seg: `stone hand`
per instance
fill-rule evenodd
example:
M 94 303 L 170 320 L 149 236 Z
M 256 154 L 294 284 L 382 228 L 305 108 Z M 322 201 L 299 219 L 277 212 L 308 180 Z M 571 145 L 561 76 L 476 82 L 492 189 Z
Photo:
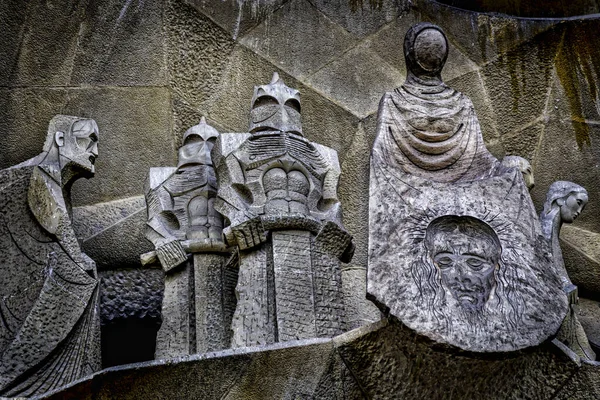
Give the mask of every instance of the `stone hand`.
M 174 268 L 181 264 L 187 260 L 187 255 L 181 243 L 177 239 L 157 247 L 156 252 L 157 256 L 160 261 L 164 271 L 168 272 Z

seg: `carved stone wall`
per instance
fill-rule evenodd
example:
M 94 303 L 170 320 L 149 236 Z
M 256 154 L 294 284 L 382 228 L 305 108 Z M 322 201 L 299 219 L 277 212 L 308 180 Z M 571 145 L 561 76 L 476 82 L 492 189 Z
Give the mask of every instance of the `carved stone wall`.
M 532 197 L 540 209 L 548 186 L 555 180 L 570 180 L 587 188 L 591 202 L 575 225 L 564 228 L 564 254 L 568 269 L 583 296 L 600 299 L 600 201 L 600 105 L 598 83 L 600 72 L 600 49 L 590 38 L 597 36 L 600 20 L 595 16 L 557 20 L 531 20 L 481 14 L 449 7 L 430 0 L 341 0 L 334 2 L 323 0 L 58 0 L 47 2 L 8 0 L 0 3 L 0 21 L 5 33 L 0 55 L 0 169 L 38 155 L 48 121 L 55 113 L 94 117 L 103 133 L 95 180 L 77 182 L 73 188 L 76 227 L 86 253 L 96 260 L 99 271 L 138 267 L 138 255 L 152 249 L 143 238 L 143 182 L 150 167 L 175 165 L 182 132 L 205 115 L 209 123 L 222 132 L 244 132 L 248 127 L 247 112 L 255 84 L 268 81 L 277 71 L 289 86 L 299 89 L 303 97 L 303 131 L 306 138 L 337 150 L 342 171 L 339 193 L 344 211 L 344 222 L 357 247 L 352 264 L 342 266 L 344 296 L 353 307 L 353 327 L 378 318 L 377 311 L 364 299 L 367 256 L 367 235 L 369 154 L 374 140 L 377 106 L 382 94 L 403 83 L 406 72 L 401 46 L 405 31 L 417 21 L 430 21 L 443 28 L 452 44 L 443 80 L 472 99 L 479 117 L 486 145 L 498 159 L 507 153 L 530 159 L 536 179 Z

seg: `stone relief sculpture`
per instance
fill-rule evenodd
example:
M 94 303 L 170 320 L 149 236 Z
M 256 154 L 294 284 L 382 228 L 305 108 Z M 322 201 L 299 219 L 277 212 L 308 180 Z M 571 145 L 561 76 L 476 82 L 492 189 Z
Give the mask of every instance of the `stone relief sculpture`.
M 440 77 L 448 52 L 448 42 L 441 28 L 428 23 L 419 23 L 406 33 L 404 48 L 407 70 L 406 83 L 383 96 L 379 108 L 377 134 L 371 157 L 368 289 L 369 297 L 383 310 L 395 316 L 412 329 L 434 340 L 477 352 L 510 351 L 539 344 L 556 333 L 567 312 L 568 303 L 520 169 L 500 163 L 485 147 L 479 123 L 472 103 L 467 96 L 447 86 Z
M 578 300 L 578 292 L 576 287 L 569 278 L 565 266 L 559 240 L 560 232 L 563 223 L 573 223 L 583 210 L 588 202 L 588 193 L 584 188 L 574 183 L 566 181 L 557 181 L 550 186 L 540 218 L 544 236 L 550 245 L 555 265 L 560 274 L 564 291 L 569 295 L 570 310 L 556 338 L 568 346 L 579 356 L 588 360 L 596 360 L 596 355 L 590 345 L 584 330 L 577 318 Z
M 97 311 L 98 281 L 95 263 L 81 250 L 72 228 L 70 190 L 74 180 L 93 177 L 95 160 L 98 155 L 98 128 L 94 120 L 57 114 L 50 122 L 46 141 L 41 154 L 20 164 L 0 171 L 0 300 L 0 396 L 35 396 L 54 389 L 90 374 L 100 368 L 100 341 L 99 320 Z
M 239 278 L 236 290 L 238 301 L 233 320 L 233 347 L 253 346 L 298 339 L 335 336 L 344 330 L 344 306 L 342 302 L 340 260 L 349 260 L 353 252 L 351 237 L 344 229 L 341 220 L 341 206 L 336 194 L 340 170 L 336 152 L 329 148 L 310 142 L 302 136 L 300 96 L 298 91 L 289 87 L 275 74 L 270 84 L 255 87 L 250 116 L 250 133 L 221 134 L 213 151 L 219 182 L 219 189 L 215 208 L 225 216 L 230 225 L 224 231 L 227 243 L 239 247 Z
M 505 156 L 502 160 L 502 165 L 508 168 L 515 168 L 519 170 L 522 174 L 525 184 L 530 192 L 535 185 L 535 182 L 532 168 L 528 160 L 522 157 L 518 156 Z
M 229 253 L 222 239 L 223 217 L 213 208 L 217 191 L 217 182 L 210 152 L 220 134 L 202 118 L 200 124 L 192 127 L 184 133 L 182 146 L 179 150 L 177 167 L 151 168 L 145 190 L 148 215 L 146 237 L 154 244 L 156 251 L 142 256 L 142 263 L 147 264 L 158 260 L 166 274 L 162 311 L 163 321 L 157 337 L 155 358 L 168 358 L 229 348 L 231 319 L 234 306 L 235 271 L 228 270 L 224 264 Z

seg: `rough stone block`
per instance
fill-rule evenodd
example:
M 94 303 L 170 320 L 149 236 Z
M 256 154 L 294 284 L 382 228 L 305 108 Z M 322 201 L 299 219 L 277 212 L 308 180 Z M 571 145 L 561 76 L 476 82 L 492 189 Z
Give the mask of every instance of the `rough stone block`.
M 438 346 L 392 319 L 383 321 L 349 332 L 334 339 L 338 352 L 368 398 L 379 399 L 389 398 L 390 393 L 401 399 L 447 398 L 451 392 L 452 399 L 503 399 L 550 398 L 561 389 L 578 367 L 550 343 L 519 352 L 478 355 Z M 584 388 L 589 381 L 578 386 Z
M 568 225 L 563 225 L 561 232 L 561 245 L 566 269 L 570 278 L 574 284 L 578 286 L 580 293 L 585 297 L 600 299 L 600 234 Z
M 48 121 L 55 115 L 60 113 L 66 101 L 67 90 L 63 89 L 31 88 L 1 88 L 0 93 L 0 168 L 6 168 L 24 161 L 40 153 L 48 130 Z
M 58 0 L 51 2 L 21 2 L 19 6 L 14 6 L 19 16 L 19 8 L 24 9 L 27 15 L 21 26 L 22 34 L 20 42 L 12 46 L 18 46 L 18 53 L 13 65 L 8 71 L 11 75 L 10 81 L 5 83 L 11 86 L 24 85 L 59 86 L 65 86 L 69 84 L 73 65 L 73 61 L 78 43 L 80 26 L 85 12 L 87 1 L 81 0 Z
M 571 109 L 566 98 L 561 84 L 556 80 L 553 85 L 551 97 L 548 102 L 549 116 L 538 148 L 533 166 L 535 174 L 536 184 L 531 193 L 535 203 L 540 209 L 545 199 L 547 189 L 552 182 L 560 180 L 570 181 L 581 185 L 588 191 L 590 199 L 600 197 L 600 165 L 597 161 L 600 157 L 600 140 L 591 140 L 589 144 L 578 145 L 581 141 L 575 124 L 570 117 Z M 591 200 L 585 210 L 577 220 L 576 226 L 594 232 L 600 232 L 600 219 L 596 217 L 600 214 L 600 203 Z M 600 137 L 600 125 L 589 123 L 585 125 L 586 135 L 592 138 Z
M 102 325 L 108 325 L 121 319 L 151 319 L 159 326 L 161 319 L 161 309 L 164 286 L 164 273 L 159 269 L 115 269 L 101 272 L 100 305 Z
M 105 1 L 93 0 L 87 5 L 79 36 L 70 85 L 121 85 L 125 86 L 140 85 L 146 86 L 166 84 L 166 66 L 164 53 L 162 12 L 166 2 L 135 0 L 129 1 L 111 0 Z
M 228 1 L 216 2 L 212 0 L 183 0 L 210 18 L 230 35 L 235 40 L 240 37 L 263 20 L 267 18 L 288 0 L 262 0 L 249 2 L 247 1 Z
M 462 53 L 479 65 L 483 65 L 495 59 L 500 55 L 531 39 L 558 23 L 558 20 L 531 19 L 517 19 L 507 16 L 482 14 L 447 6 L 435 1 L 422 0 L 417 3 L 417 11 L 422 15 L 422 20 L 431 22 L 442 27 Z
M 552 70 L 558 44 L 561 38 L 561 29 L 552 29 L 541 34 L 533 41 L 527 42 L 502 55 L 497 59 L 482 67 L 481 72 L 484 78 L 485 87 L 490 99 L 492 108 L 496 117 L 496 126 L 501 135 L 514 131 L 529 123 L 544 114 L 552 81 Z
M 373 1 L 338 1 L 316 0 L 309 0 L 317 9 L 326 15 L 333 21 L 341 25 L 348 31 L 358 37 L 364 37 L 376 32 L 384 25 L 391 22 L 398 16 L 409 11 L 412 2 L 405 0 L 383 0 L 375 2 Z
M 311 76 L 308 80 L 309 85 L 323 93 L 331 100 L 341 105 L 359 118 L 363 118 L 376 111 L 379 100 L 385 91 L 401 85 L 405 77 L 397 70 L 389 65 L 366 46 L 358 45 Z
M 544 123 L 540 120 L 529 125 L 524 126 L 523 128 L 513 133 L 502 136 L 501 141 L 506 154 L 507 155 L 512 155 L 519 156 L 524 158 L 533 164 L 536 156 L 544 157 L 541 155 L 536 153 L 540 138 L 543 134 L 545 127 Z
M 333 58 L 341 54 L 356 42 L 354 38 L 338 25 L 333 23 L 316 9 L 306 0 L 291 0 L 273 14 L 266 20 L 243 37 L 240 42 L 294 77 L 301 78 L 309 76 Z M 306 32 L 310 32 L 310 41 L 305 36 Z
M 169 0 L 165 6 L 164 20 L 166 35 L 166 52 L 171 88 L 193 106 L 198 106 L 212 95 L 218 95 L 223 71 L 227 65 L 234 43 L 227 33 L 207 17 L 203 15 L 191 6 L 186 4 L 180 0 Z

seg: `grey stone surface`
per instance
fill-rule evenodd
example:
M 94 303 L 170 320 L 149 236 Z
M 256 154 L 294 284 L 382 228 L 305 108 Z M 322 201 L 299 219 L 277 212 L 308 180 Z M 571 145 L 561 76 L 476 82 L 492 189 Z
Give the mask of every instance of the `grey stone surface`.
M 276 72 L 270 84 L 255 87 L 250 116 L 250 133 L 238 134 L 221 134 L 213 151 L 220 191 L 214 208 L 226 217 L 230 224 L 223 232 L 228 245 L 238 247 L 240 270 L 236 290 L 238 301 L 232 324 L 233 334 L 232 347 L 240 347 L 316 337 L 331 337 L 345 329 L 345 317 L 339 260 L 349 261 L 353 251 L 351 237 L 341 225 L 341 208 L 337 195 L 340 170 L 336 152 L 324 146 L 310 142 L 302 137 L 299 92 L 285 85 Z
M 165 88 L 142 87 L 128 88 L 98 87 L 100 88 L 84 88 L 70 91 L 64 108 L 76 115 L 99 115 L 96 119 L 104 133 L 101 147 L 105 155 L 104 159 L 98 159 L 96 185 L 92 185 L 89 181 L 76 183 L 73 188 L 74 206 L 88 205 L 142 194 L 144 181 L 148 169 L 153 166 L 172 165 L 175 161 L 175 150 L 171 131 L 170 110 L 170 92 Z M 113 110 L 118 106 L 119 112 Z
M 577 317 L 583 327 L 591 345 L 596 348 L 600 348 L 600 303 L 597 301 L 580 297 Z
M 224 351 L 198 356 L 191 356 L 168 362 L 157 361 L 107 369 L 64 390 L 45 397 L 49 399 L 107 399 L 117 397 L 121 399 L 156 398 L 200 399 L 289 399 L 306 398 L 323 400 L 330 399 L 362 399 L 361 391 L 336 353 L 331 339 L 314 339 L 260 347 Z
M 162 309 L 163 322 L 157 336 L 156 358 L 168 358 L 228 348 L 230 340 L 229 334 L 231 319 L 226 304 L 235 302 L 233 288 L 236 280 L 227 279 L 226 260 L 229 254 L 222 240 L 223 217 L 213 208 L 217 192 L 217 183 L 210 151 L 220 134 L 202 118 L 199 124 L 188 129 L 183 135 L 183 145 L 179 148 L 177 167 L 151 168 L 146 184 L 147 225 L 145 237 L 155 246 L 156 251 L 142 256 L 142 264 L 151 264 L 150 258 L 154 257 L 165 273 L 165 287 Z
M 41 2 L 33 2 L 25 4 L 21 2 L 3 2 L 5 21 L 13 20 L 6 25 L 15 28 L 13 23 L 21 23 L 18 31 L 14 31 L 6 45 L 8 68 L 2 70 L 2 85 L 11 86 L 65 86 L 69 84 L 75 55 L 78 44 L 80 25 L 84 17 L 87 1 L 79 0 L 58 0 L 51 3 Z
M 77 236 L 81 242 L 83 250 L 94 259 L 99 270 L 105 270 L 117 267 L 122 268 L 140 267 L 139 254 L 150 251 L 153 247 L 144 239 L 144 227 L 146 219 L 145 204 L 143 196 L 137 196 L 128 198 L 86 206 L 77 207 L 73 208 L 73 226 Z
M 17 164 L 35 156 L 39 153 L 40 144 L 45 140 L 49 120 L 60 111 L 66 101 L 67 91 L 62 88 L 26 88 L 0 88 L 0 129 L 2 133 L 0 143 L 0 168 L 7 168 L 12 165 Z
M 400 15 L 405 13 L 410 9 L 411 2 L 404 0 L 384 0 L 376 2 L 364 1 L 335 2 L 324 0 L 309 0 L 317 9 L 342 26 L 357 37 L 361 37 L 366 36 L 375 32 L 384 25 L 391 22 Z
M 579 366 L 553 345 L 549 343 L 522 351 L 481 355 L 447 348 L 418 335 L 392 318 L 376 324 L 365 326 L 334 339 L 339 354 L 363 391 L 365 398 L 380 399 L 394 398 L 403 399 L 421 399 L 425 398 L 442 399 L 522 399 L 526 398 L 551 399 L 567 385 L 573 385 L 572 394 L 579 393 L 572 398 L 586 399 L 597 390 L 597 381 L 593 374 L 580 377 L 587 369 L 598 372 L 598 364 Z
M 47 399 L 110 399 L 116 397 L 126 399 L 154 397 L 158 398 L 199 399 L 276 399 L 304 398 L 317 399 L 446 399 L 522 399 L 526 398 L 545 399 L 593 399 L 600 388 L 597 363 L 577 363 L 550 342 L 525 351 L 487 355 L 463 352 L 441 347 L 407 329 L 396 320 L 390 319 L 363 327 L 332 339 L 313 339 L 185 357 L 171 362 L 156 361 L 106 369 L 69 387 L 46 396 Z
M 266 20 L 243 37 L 240 42 L 288 73 L 296 77 L 306 77 L 313 73 L 334 57 L 343 53 L 356 43 L 356 39 L 354 38 L 338 25 L 333 23 L 311 5 L 308 0 L 290 0 Z M 311 40 L 305 40 L 305 32 L 311 32 Z M 272 34 L 272 30 L 279 31 L 277 35 Z
M 563 254 L 565 265 L 570 278 L 579 289 L 581 293 L 591 298 L 600 299 L 600 234 L 592 232 L 570 225 L 565 225 L 561 230 L 561 247 Z
M 161 307 L 164 289 L 164 273 L 159 269 L 114 269 L 100 272 L 100 317 L 103 326 L 128 319 L 133 320 L 149 319 L 155 321 L 155 325 L 160 325 L 161 317 Z
M 362 45 L 358 45 L 347 52 L 341 57 L 322 68 L 308 79 L 308 83 L 329 98 L 333 100 L 360 118 L 363 118 L 376 111 L 379 99 L 386 88 L 398 86 L 403 81 L 404 77 L 398 70 L 388 64 L 374 52 Z
M 161 25 L 166 2 L 158 2 L 138 0 L 126 1 L 108 0 L 110 1 L 92 0 L 86 5 L 85 14 L 78 33 L 78 45 L 75 53 L 70 81 L 70 85 L 97 85 L 101 84 L 130 86 L 137 85 L 141 86 L 164 85 L 167 79 L 167 72 L 162 31 L 155 28 Z
M 270 0 L 248 1 L 229 1 L 215 2 L 211 0 L 184 0 L 189 4 L 210 18 L 230 35 L 234 40 L 239 38 L 263 20 L 269 18 L 273 12 L 282 6 L 288 0 Z
M 0 224 L 0 250 L 2 254 L 0 281 L 0 395 L 9 397 L 38 395 L 74 381 L 100 368 L 99 339 L 99 320 L 97 311 L 98 281 L 95 263 L 81 250 L 72 227 L 70 188 L 73 182 L 82 177 L 94 177 L 95 160 L 98 155 L 98 128 L 94 120 L 58 114 L 51 120 L 42 153 L 20 164 L 0 171 Z
M 165 2 L 164 27 L 166 34 L 166 54 L 169 73 L 170 88 L 193 106 L 198 106 L 212 94 L 218 91 L 221 75 L 226 68 L 229 56 L 234 47 L 234 43 L 229 35 L 215 23 L 182 0 L 170 0 Z
M 537 216 L 520 171 L 502 166 L 486 149 L 471 101 L 464 95 L 446 86 L 441 80 L 440 73 L 446 59 L 448 42 L 439 27 L 426 23 L 416 25 L 407 32 L 404 48 L 408 70 L 407 81 L 394 91 L 384 95 L 380 104 L 376 141 L 371 154 L 368 293 L 376 304 L 398 318 L 410 328 L 438 342 L 477 352 L 511 351 L 540 344 L 556 333 L 567 311 L 567 299 L 559 279 L 559 270 L 552 264 Z

